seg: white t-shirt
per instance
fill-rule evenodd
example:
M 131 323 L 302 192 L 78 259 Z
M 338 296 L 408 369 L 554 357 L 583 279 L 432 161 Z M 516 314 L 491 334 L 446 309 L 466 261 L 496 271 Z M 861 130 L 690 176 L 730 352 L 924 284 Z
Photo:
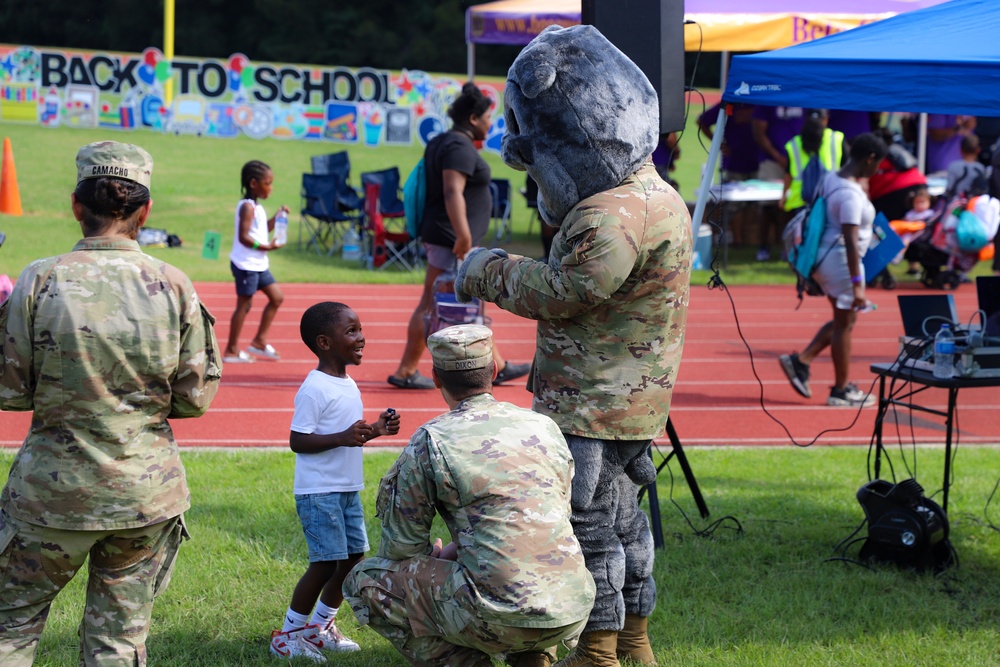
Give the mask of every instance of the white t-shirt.
M 237 205 L 235 213 L 235 230 L 230 259 L 235 266 L 245 271 L 266 271 L 269 267 L 269 260 L 266 252 L 243 245 L 240 241 L 240 212 L 244 203 L 250 203 L 254 208 L 254 218 L 250 228 L 250 237 L 261 245 L 269 243 L 268 218 L 262 205 L 253 200 L 243 198 Z
M 860 184 L 855 181 L 842 178 L 835 172 L 829 172 L 824 179 L 822 193 L 826 202 L 827 224 L 820 242 L 819 257 L 823 257 L 825 250 L 838 243 L 842 244 L 842 224 L 853 224 L 858 226 L 858 252 L 860 257 L 864 256 L 870 244 L 876 212 Z
M 294 401 L 295 409 L 290 430 L 305 434 L 329 434 L 341 432 L 363 417 L 363 406 L 360 391 L 351 377 L 340 378 L 329 375 L 318 370 L 312 370 L 306 377 L 297 393 Z M 363 447 L 337 447 L 320 453 L 297 454 L 294 481 L 294 495 L 359 491 L 364 488 L 363 477 Z

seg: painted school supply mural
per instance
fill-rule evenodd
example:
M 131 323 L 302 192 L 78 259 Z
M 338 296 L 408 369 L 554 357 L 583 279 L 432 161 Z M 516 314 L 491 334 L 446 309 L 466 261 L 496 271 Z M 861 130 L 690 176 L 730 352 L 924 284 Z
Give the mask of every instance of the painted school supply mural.
M 445 111 L 461 90 L 462 81 L 414 70 L 391 71 L 366 68 L 326 67 L 252 62 L 244 54 L 234 54 L 226 60 L 177 57 L 168 61 L 159 49 L 151 47 L 138 54 L 66 50 L 0 44 L 0 121 L 36 123 L 49 127 L 66 126 L 134 131 L 141 130 L 225 138 L 238 136 L 313 141 L 372 146 L 422 144 L 451 125 Z M 493 101 L 495 118 L 485 148 L 498 152 L 504 123 L 498 102 L 501 93 L 496 85 L 481 84 L 484 92 Z

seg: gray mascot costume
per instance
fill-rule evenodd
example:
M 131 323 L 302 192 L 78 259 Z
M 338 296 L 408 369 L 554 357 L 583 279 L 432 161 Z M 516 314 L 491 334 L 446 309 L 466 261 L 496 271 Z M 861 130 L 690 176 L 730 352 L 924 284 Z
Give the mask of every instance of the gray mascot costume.
M 460 267 L 455 286 L 458 299 L 482 298 L 520 316 L 537 320 L 537 349 L 529 382 L 534 410 L 554 418 L 567 438 L 577 466 L 572 491 L 573 527 L 597 586 L 597 599 L 579 643 L 556 667 L 617 666 L 621 657 L 646 665 L 656 664 L 646 629 L 657 598 L 652 573 L 654 553 L 648 522 L 637 503 L 638 488 L 656 478 L 648 452 L 651 439 L 663 435 L 684 340 L 691 262 L 691 221 L 684 201 L 658 175 L 650 160 L 659 132 L 657 96 L 641 70 L 592 26 L 546 29 L 522 51 L 510 68 L 504 96 L 506 128 L 501 156 L 509 166 L 526 171 L 539 185 L 539 213 L 547 223 L 558 228 L 547 263 L 505 254 L 504 250 L 473 248 Z

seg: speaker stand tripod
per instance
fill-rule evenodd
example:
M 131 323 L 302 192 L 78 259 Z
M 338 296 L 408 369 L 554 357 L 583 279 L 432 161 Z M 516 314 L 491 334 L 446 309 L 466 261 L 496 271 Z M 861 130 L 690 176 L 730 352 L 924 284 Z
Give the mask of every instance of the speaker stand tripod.
M 667 465 L 672 457 L 676 457 L 680 465 L 702 519 L 708 518 L 709 511 L 685 454 L 678 436 L 669 416 L 666 425 L 666 433 L 670 441 L 672 450 L 665 458 L 657 468 L 657 476 L 663 467 Z M 655 480 L 643 489 L 649 493 L 650 518 L 655 548 L 663 548 L 664 542 Z M 652 457 L 652 448 L 650 448 L 650 457 Z

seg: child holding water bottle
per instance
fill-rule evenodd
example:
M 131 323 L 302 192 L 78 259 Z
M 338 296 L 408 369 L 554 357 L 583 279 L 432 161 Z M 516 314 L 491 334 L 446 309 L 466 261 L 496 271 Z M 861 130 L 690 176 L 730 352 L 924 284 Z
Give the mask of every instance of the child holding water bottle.
M 259 200 L 267 199 L 272 191 L 273 173 L 268 165 L 258 160 L 251 160 L 243 166 L 241 173 L 242 198 L 237 205 L 235 215 L 235 230 L 232 250 L 230 254 L 231 270 L 236 283 L 237 303 L 232 317 L 228 340 L 223 359 L 224 363 L 252 363 L 255 356 L 273 360 L 279 359 L 279 354 L 267 341 L 268 330 L 285 296 L 269 270 L 269 261 L 266 253 L 284 246 L 287 235 L 287 206 L 280 206 L 275 216 L 269 219 Z M 256 334 L 246 352 L 239 348 L 239 338 L 244 321 L 251 307 L 252 298 L 258 290 L 264 292 L 268 299 Z M 269 240 L 272 229 L 276 232 L 273 242 Z

